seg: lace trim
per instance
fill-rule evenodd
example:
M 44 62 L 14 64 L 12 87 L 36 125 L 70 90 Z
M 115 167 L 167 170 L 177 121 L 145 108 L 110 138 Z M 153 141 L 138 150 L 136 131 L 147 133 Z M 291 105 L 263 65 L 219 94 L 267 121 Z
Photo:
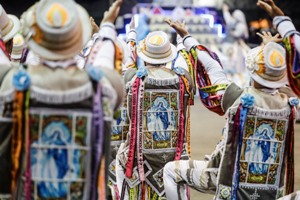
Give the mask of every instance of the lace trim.
M 174 78 L 164 79 L 159 79 L 149 78 L 149 77 L 145 79 L 145 83 L 153 85 L 162 86 L 174 85 L 179 83 L 179 81 L 178 77 Z
M 84 85 L 74 89 L 72 89 L 65 91 L 50 91 L 45 89 L 39 88 L 35 86 L 31 86 L 31 98 L 36 100 L 40 102 L 47 103 L 57 104 L 68 103 L 73 103 L 82 101 L 92 96 L 93 92 L 92 85 L 91 83 L 88 83 Z
M 0 94 L 0 104 L 3 104 L 7 102 L 12 102 L 14 97 L 14 90 L 12 90 L 14 89 L 10 90 Z
M 260 117 L 272 118 L 277 119 L 278 117 L 287 118 L 288 118 L 291 112 L 290 108 L 288 107 L 282 109 L 274 110 L 270 110 L 261 108 L 254 106 L 253 108 L 249 110 L 248 115 L 254 115 Z M 231 115 L 235 115 L 238 108 L 239 107 L 231 107 L 229 110 L 229 114 Z

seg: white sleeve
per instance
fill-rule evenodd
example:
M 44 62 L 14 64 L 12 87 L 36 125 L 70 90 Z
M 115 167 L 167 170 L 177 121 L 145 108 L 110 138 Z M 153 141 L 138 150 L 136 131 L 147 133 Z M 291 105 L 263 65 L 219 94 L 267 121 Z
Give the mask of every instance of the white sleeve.
M 300 53 L 300 35 L 298 31 L 296 31 L 296 29 L 290 18 L 286 16 L 278 16 L 273 19 L 273 24 L 274 26 L 277 30 L 283 39 L 284 38 L 285 38 L 292 34 L 296 34 L 294 35 L 295 39 L 295 47 L 298 53 Z
M 229 11 L 223 11 L 223 15 L 225 22 L 227 25 L 231 25 L 235 23 L 236 21 L 231 15 Z
M 136 35 L 136 30 L 134 29 L 132 29 L 128 32 L 127 37 L 127 43 L 131 41 L 136 42 L 137 34 Z
M 10 62 L 6 55 L 2 50 L 1 48 L 0 50 L 0 66 L 3 65 L 10 65 Z
M 221 84 L 229 84 L 230 82 L 227 78 L 223 69 L 219 63 L 215 60 L 205 51 L 201 51 L 197 50 L 197 53 L 198 61 L 200 61 L 204 67 L 210 79 L 212 85 Z M 191 48 L 195 46 L 198 46 L 199 44 L 195 39 L 190 36 L 186 36 L 183 40 L 183 44 L 189 52 Z
M 99 32 L 99 39 L 103 40 L 105 41 L 101 41 L 102 43 L 101 47 L 97 51 L 97 53 L 94 59 L 93 64 L 94 66 L 103 67 L 111 69 L 114 69 L 115 63 L 114 64 L 115 56 L 115 50 L 114 43 L 113 43 L 116 39 L 116 33 L 114 25 L 111 23 L 105 23 L 101 25 Z M 105 40 L 105 39 L 109 39 L 110 40 Z
M 235 29 L 230 32 L 232 36 L 237 37 L 235 38 L 239 38 L 243 37 L 246 29 L 245 25 L 241 23 L 238 23 L 235 28 Z

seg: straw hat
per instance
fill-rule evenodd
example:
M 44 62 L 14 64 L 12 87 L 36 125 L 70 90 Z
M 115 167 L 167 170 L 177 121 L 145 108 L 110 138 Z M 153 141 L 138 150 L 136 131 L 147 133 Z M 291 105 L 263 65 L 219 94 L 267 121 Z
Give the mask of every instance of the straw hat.
M 175 59 L 177 55 L 177 51 L 176 47 L 172 44 L 170 42 L 168 37 L 166 33 L 161 31 L 155 31 L 149 33 L 144 40 L 142 40 L 139 44 L 137 53 L 140 58 L 146 62 L 152 64 L 160 64 L 167 63 Z
M 20 22 L 18 18 L 16 16 L 12 15 L 6 13 L 1 4 L 0 5 L 0 33 L 4 42 L 6 42 L 13 38 L 15 34 L 19 31 L 20 27 Z
M 29 48 L 40 57 L 50 60 L 62 60 L 73 57 L 80 52 L 80 51 L 91 37 L 92 29 L 88 14 L 84 8 L 77 4 L 72 0 L 42 0 L 30 8 L 22 15 L 23 33 L 25 39 L 28 43 Z
M 13 39 L 13 46 L 11 54 L 11 59 L 16 60 L 17 60 L 21 59 L 23 50 L 25 47 L 25 42 L 23 36 L 20 34 L 16 34 Z
M 258 83 L 268 88 L 279 88 L 284 86 L 287 84 L 286 61 L 285 62 L 286 54 L 284 48 L 278 44 L 270 41 L 267 45 L 254 48 L 250 50 L 246 57 L 246 67 L 252 79 Z

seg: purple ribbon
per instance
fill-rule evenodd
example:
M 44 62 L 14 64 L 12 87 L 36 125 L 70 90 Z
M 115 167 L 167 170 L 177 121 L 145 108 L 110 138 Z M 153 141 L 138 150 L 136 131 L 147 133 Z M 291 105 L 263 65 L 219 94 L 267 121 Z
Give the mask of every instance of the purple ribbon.
M 92 141 L 92 147 L 91 151 L 92 157 L 92 164 L 91 166 L 92 170 L 91 183 L 90 200 L 94 200 L 98 199 L 98 179 L 100 170 L 102 153 L 103 153 L 104 130 L 103 128 L 104 126 L 104 119 L 102 107 L 102 99 L 101 86 L 99 83 L 97 86 L 97 90 L 96 94 L 93 99 L 93 120 Z

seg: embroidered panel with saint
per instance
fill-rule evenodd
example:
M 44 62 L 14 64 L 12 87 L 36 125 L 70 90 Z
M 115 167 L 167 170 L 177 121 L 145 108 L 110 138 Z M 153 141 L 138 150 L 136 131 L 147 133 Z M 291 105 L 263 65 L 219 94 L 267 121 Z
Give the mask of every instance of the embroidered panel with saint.
M 88 179 L 90 159 L 90 149 L 91 143 L 90 139 L 91 125 L 91 113 L 87 112 L 51 110 L 30 109 L 30 138 L 31 144 L 30 153 L 31 177 L 31 192 L 33 195 L 34 199 L 87 199 Z

